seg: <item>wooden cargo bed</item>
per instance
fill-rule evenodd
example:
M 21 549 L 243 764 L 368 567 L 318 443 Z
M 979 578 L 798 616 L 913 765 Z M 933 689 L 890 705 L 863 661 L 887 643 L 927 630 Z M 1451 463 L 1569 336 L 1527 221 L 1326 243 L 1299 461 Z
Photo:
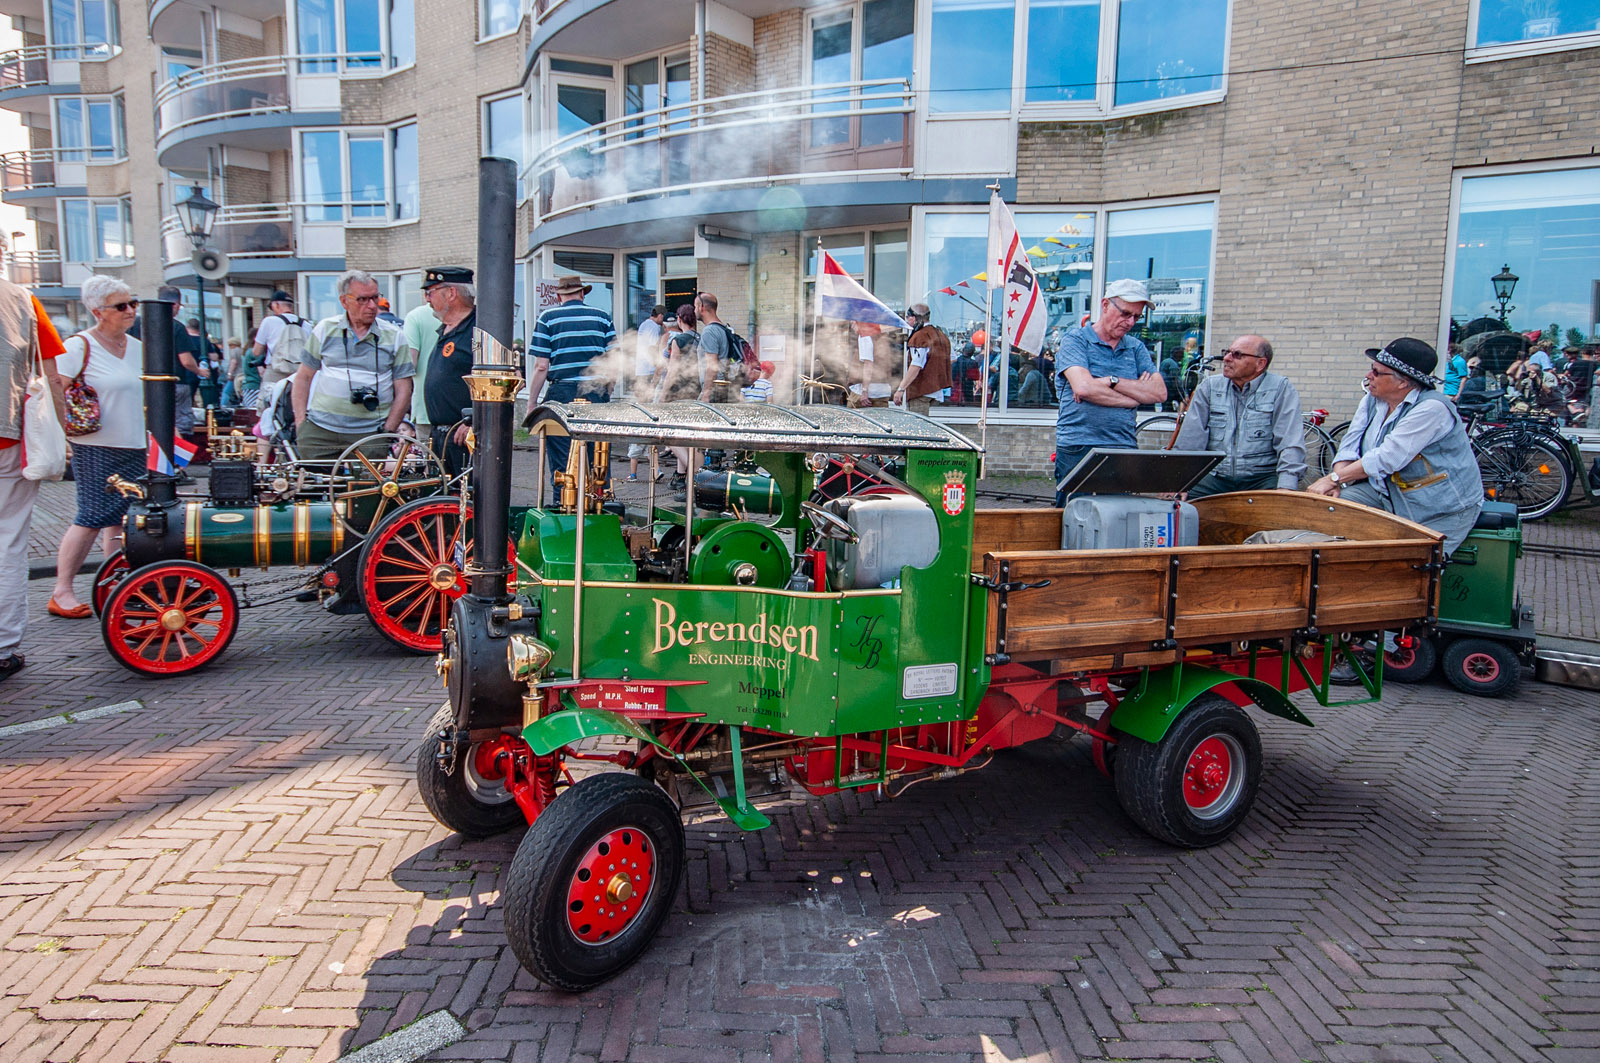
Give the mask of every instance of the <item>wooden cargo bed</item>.
M 1050 580 L 1047 587 L 995 594 L 988 616 L 987 649 L 1019 661 L 1053 661 L 1061 671 L 1164 663 L 1195 647 L 1247 640 L 1276 640 L 1311 631 L 1327 634 L 1403 627 L 1435 614 L 1440 536 L 1426 528 L 1353 503 L 1297 492 L 1269 491 L 1212 496 L 1195 502 L 1200 518 L 1200 546 L 1166 549 L 1060 550 L 1061 509 L 979 510 L 976 515 L 973 567 L 996 583 L 1022 584 Z M 1242 545 L 1257 530 L 1305 529 L 1341 536 L 1343 541 L 1299 544 Z

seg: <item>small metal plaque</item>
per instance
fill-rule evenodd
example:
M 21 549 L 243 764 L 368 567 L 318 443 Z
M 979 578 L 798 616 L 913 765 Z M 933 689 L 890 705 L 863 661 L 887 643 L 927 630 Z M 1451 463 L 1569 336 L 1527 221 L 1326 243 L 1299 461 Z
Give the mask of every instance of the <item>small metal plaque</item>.
M 902 697 L 906 700 L 924 698 L 950 696 L 957 692 L 959 676 L 957 663 L 907 667 L 903 670 Z

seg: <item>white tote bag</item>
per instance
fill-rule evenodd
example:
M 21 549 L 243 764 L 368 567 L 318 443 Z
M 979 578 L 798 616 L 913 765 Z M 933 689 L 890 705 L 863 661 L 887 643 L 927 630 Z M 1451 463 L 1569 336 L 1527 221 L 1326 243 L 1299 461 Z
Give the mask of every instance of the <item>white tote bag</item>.
M 40 481 L 57 481 L 62 479 L 66 468 L 66 437 L 59 421 L 42 358 L 36 358 L 26 392 L 23 410 L 23 475 L 26 479 Z

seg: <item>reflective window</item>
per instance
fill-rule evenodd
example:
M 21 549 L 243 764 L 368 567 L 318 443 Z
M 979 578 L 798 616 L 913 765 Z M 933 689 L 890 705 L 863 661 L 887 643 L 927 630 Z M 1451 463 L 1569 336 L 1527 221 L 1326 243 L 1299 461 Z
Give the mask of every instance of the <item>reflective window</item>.
M 1159 0 L 1120 0 L 1118 19 L 1115 106 L 1120 106 L 1219 90 L 1226 44 L 1227 0 L 1190 0 L 1179 5 Z
M 523 121 L 522 116 L 522 98 L 519 93 L 484 101 L 484 115 L 483 150 L 488 155 L 508 158 L 515 161 L 519 174 L 524 162 L 522 138 Z
M 62 199 L 61 206 L 64 247 L 63 251 L 65 260 L 72 262 L 87 262 L 95 260 L 92 229 L 90 218 L 90 201 L 85 199 Z
M 325 274 L 313 273 L 304 275 L 303 296 L 301 300 L 301 312 L 314 322 L 343 313 L 338 301 L 336 286 L 338 274 L 330 273 Z
M 1205 313 L 1216 208 L 1211 202 L 1108 213 L 1104 276 L 1108 281 L 1126 277 L 1147 279 L 1153 302 L 1138 334 L 1159 361 L 1166 354 L 1182 350 L 1186 338 L 1193 337 L 1204 351 L 1207 322 Z
M 876 231 L 871 234 L 873 293 L 893 310 L 902 311 L 906 305 L 907 253 L 907 231 L 903 229 Z
M 1568 35 L 1590 33 L 1600 30 L 1600 0 L 1476 0 L 1477 30 L 1474 46 L 1488 46 L 1528 41 L 1538 41 Z
M 812 55 L 810 77 L 811 85 L 845 84 L 851 81 L 852 64 L 853 9 L 847 9 L 812 19 L 811 39 Z M 849 138 L 849 121 L 846 117 L 810 122 L 810 142 L 813 147 L 847 143 Z M 818 103 L 811 108 L 818 113 L 848 109 L 848 103 L 843 101 L 834 104 Z M 848 95 L 848 88 L 819 91 L 816 95 L 821 98 Z
M 341 134 L 335 130 L 302 132 L 300 140 L 301 150 L 302 197 L 306 204 L 305 217 L 309 222 L 343 220 Z
M 131 200 L 121 199 L 61 199 L 61 222 L 64 239 L 64 254 L 67 261 L 87 263 L 124 262 L 134 258 L 131 217 Z
M 1014 3 L 1010 0 L 933 0 L 929 103 L 931 112 L 1008 111 L 1011 105 L 1010 73 L 1013 63 Z
M 415 122 L 396 127 L 392 132 L 392 169 L 394 184 L 392 217 L 396 220 L 414 219 L 420 217 L 420 185 L 418 132 Z
M 118 117 L 119 101 L 112 98 L 61 97 L 55 100 L 55 145 L 60 150 L 59 161 L 76 162 L 113 160 L 123 156 Z
M 347 69 L 375 68 L 381 66 L 383 61 L 382 36 L 382 19 L 380 15 L 379 0 L 342 0 L 344 37 L 343 50 Z
M 382 219 L 387 214 L 385 136 L 352 136 L 348 138 L 348 152 L 350 181 L 349 216 L 353 219 Z
M 1480 322 L 1468 332 L 1493 330 L 1484 327 L 1499 319 L 1499 306 L 1489 279 L 1506 266 L 1518 279 L 1509 302 L 1508 324 L 1515 331 L 1555 328 L 1560 343 L 1571 341 L 1574 329 L 1585 342 L 1596 334 L 1597 281 L 1600 276 L 1600 168 L 1588 168 L 1463 178 L 1457 208 L 1457 233 L 1452 286 L 1448 311 L 1453 324 L 1459 327 Z
M 520 17 L 520 5 L 517 0 L 483 0 L 482 6 L 480 38 L 487 38 L 509 32 L 517 27 Z
M 1099 0 L 1029 0 L 1025 96 L 1026 101 L 1091 101 L 1096 98 L 1098 76 L 1097 61 L 1101 14 Z
M 296 0 L 296 23 L 300 55 L 328 57 L 320 60 L 301 60 L 302 73 L 322 73 L 335 71 L 338 63 L 332 58 L 339 53 L 335 16 L 335 0 Z
M 913 67 L 914 6 L 911 0 L 867 0 L 861 7 L 861 45 L 860 76 L 862 80 L 904 79 L 909 82 Z M 860 141 L 861 145 L 898 144 L 905 140 L 905 119 L 899 114 L 863 115 L 860 121 Z M 895 100 L 867 100 L 867 108 L 890 106 Z M 867 89 L 870 92 L 885 91 L 887 87 Z
M 329 73 L 349 71 L 378 73 L 414 63 L 416 46 L 415 0 L 294 0 L 299 54 L 312 58 L 300 59 L 300 72 L 305 73 Z
M 635 329 L 649 316 L 659 297 L 659 259 L 658 252 L 627 254 L 625 264 L 627 286 L 626 328 Z
M 118 41 L 114 5 L 108 0 L 48 0 L 49 43 L 58 46 L 82 46 L 76 48 L 62 47 L 55 53 L 57 58 L 70 59 L 98 59 L 110 57 L 113 45 Z
M 389 62 L 390 67 L 402 67 L 414 63 L 416 51 L 414 0 L 388 0 Z

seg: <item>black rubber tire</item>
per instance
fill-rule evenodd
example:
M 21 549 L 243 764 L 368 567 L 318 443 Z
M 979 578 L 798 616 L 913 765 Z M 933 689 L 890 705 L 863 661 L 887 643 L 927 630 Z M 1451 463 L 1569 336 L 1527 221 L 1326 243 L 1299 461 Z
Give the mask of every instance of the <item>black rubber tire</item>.
M 1120 735 L 1114 781 L 1119 800 L 1127 814 L 1150 835 L 1175 846 L 1199 849 L 1225 841 L 1249 813 L 1259 788 L 1263 760 L 1258 732 L 1244 711 L 1220 695 L 1208 692 L 1195 699 L 1180 715 L 1159 743 L 1153 744 L 1129 735 Z M 1222 749 L 1229 758 L 1221 792 L 1211 805 L 1197 812 L 1185 797 L 1185 777 L 1197 752 L 1203 757 Z M 1214 739 L 1215 743 L 1202 752 L 1200 747 Z
M 576 992 L 596 986 L 622 971 L 644 952 L 670 913 L 684 870 L 685 838 L 679 811 L 663 790 L 637 775 L 608 772 L 588 777 L 561 793 L 533 824 L 519 846 L 509 870 L 503 899 L 506 934 L 515 954 L 525 969 L 554 988 Z M 638 830 L 654 855 L 656 869 L 638 913 L 613 937 L 593 944 L 579 940 L 569 923 L 568 892 L 583 858 L 593 846 L 612 832 Z
M 101 615 L 105 603 L 119 582 L 129 572 L 130 567 L 122 550 L 117 550 L 105 558 L 97 569 L 91 587 L 91 605 L 96 618 Z
M 1411 636 L 1412 645 L 1409 650 L 1386 651 L 1384 661 L 1384 679 L 1409 684 L 1423 683 L 1432 675 L 1438 663 L 1439 656 L 1437 646 L 1431 637 Z
M 1446 648 L 1443 657 L 1443 672 L 1450 684 L 1463 693 L 1483 697 L 1502 697 L 1514 692 L 1521 680 L 1521 663 L 1514 651 L 1500 642 L 1479 638 L 1462 638 L 1451 642 Z
M 453 710 L 447 703 L 435 713 L 418 748 L 415 769 L 417 785 L 424 804 L 438 822 L 457 833 L 470 838 L 484 838 L 499 834 L 525 823 L 523 812 L 504 785 L 477 777 L 471 770 L 473 747 L 469 745 L 459 754 L 452 773 L 446 774 L 438 766 L 436 736 L 439 731 L 454 724 Z
M 1537 520 L 1556 512 L 1566 504 L 1577 474 L 1560 439 L 1544 438 L 1537 432 L 1514 429 L 1498 429 L 1472 440 L 1473 452 L 1478 464 L 1487 497 L 1514 504 L 1522 521 Z

